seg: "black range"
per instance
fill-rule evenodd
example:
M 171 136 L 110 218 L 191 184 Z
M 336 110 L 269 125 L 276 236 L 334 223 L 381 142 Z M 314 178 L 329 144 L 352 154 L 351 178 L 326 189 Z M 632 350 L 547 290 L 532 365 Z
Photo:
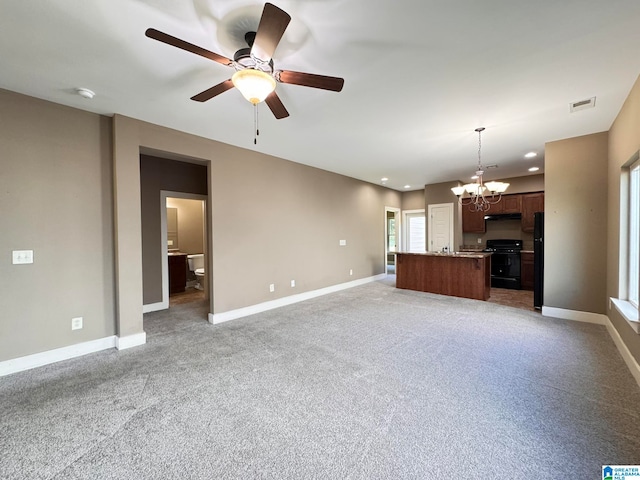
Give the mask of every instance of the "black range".
M 521 289 L 521 260 L 522 240 L 510 239 L 496 239 L 492 240 L 487 240 L 486 248 L 482 251 L 492 253 L 491 260 L 491 287 L 513 289 Z

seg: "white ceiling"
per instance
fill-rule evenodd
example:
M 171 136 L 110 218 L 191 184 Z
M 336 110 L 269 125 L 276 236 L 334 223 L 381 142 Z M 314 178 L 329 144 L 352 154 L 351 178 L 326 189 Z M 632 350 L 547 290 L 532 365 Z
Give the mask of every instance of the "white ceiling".
M 235 88 L 205 103 L 191 102 L 190 97 L 230 77 L 233 69 L 145 37 L 145 29 L 152 27 L 231 58 L 242 45 L 238 37 L 256 27 L 264 4 L 234 0 L 57 0 L 37 1 L 3 0 L 0 4 L 0 87 L 105 115 L 117 113 L 375 183 L 388 176 L 387 186 L 398 190 L 458 179 L 467 181 L 477 163 L 477 127 L 484 125 L 482 163 L 500 165 L 486 173 L 488 180 L 527 175 L 529 166 L 539 166 L 543 172 L 544 142 L 608 130 L 640 71 L 640 2 L 636 0 L 450 0 L 274 0 L 293 18 L 274 56 L 275 68 L 343 77 L 346 84 L 341 94 L 281 83 L 276 89 L 291 117 L 277 121 L 263 104 L 260 108 L 260 137 L 254 147 L 252 107 Z M 570 114 L 569 103 L 596 96 L 596 107 Z M 94 100 L 83 99 L 73 92 L 77 86 L 96 91 Z M 524 160 L 523 155 L 532 150 L 540 155 L 534 160 Z

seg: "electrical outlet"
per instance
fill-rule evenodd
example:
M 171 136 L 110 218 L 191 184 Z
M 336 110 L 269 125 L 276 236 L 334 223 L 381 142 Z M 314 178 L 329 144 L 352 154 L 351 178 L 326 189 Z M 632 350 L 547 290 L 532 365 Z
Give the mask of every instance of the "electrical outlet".
M 482 239 L 480 238 L 481 237 L 477 238 L 477 243 L 480 244 L 482 243 Z
M 274 284 L 270 284 L 269 286 L 269 290 L 270 292 L 274 292 L 275 290 L 275 286 Z
M 83 317 L 76 317 L 71 319 L 71 329 L 74 330 L 82 329 L 83 327 Z
M 33 264 L 33 250 L 16 250 L 12 252 L 12 264 Z
M 349 275 L 352 276 L 353 275 L 353 271 L 351 268 L 349 271 Z
M 295 280 L 291 280 L 291 287 L 295 287 L 296 285 Z
M 339 245 L 342 246 L 346 246 L 347 243 L 346 240 L 339 240 Z

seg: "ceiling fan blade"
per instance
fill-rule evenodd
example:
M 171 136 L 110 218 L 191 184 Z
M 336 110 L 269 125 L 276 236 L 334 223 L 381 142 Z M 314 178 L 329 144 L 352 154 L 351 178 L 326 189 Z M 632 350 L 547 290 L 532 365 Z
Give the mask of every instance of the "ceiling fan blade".
M 209 59 L 227 66 L 231 66 L 234 62 L 232 60 L 198 46 L 172 36 L 152 28 L 150 28 L 145 31 L 145 35 L 148 37 L 166 44 L 182 49 Z
M 228 79 L 190 98 L 192 100 L 200 102 L 204 102 L 234 87 L 231 79 Z
M 344 83 L 344 79 L 340 78 L 306 73 L 283 70 L 276 72 L 276 78 L 282 83 L 299 85 L 338 92 L 342 90 Z
M 265 62 L 270 61 L 291 19 L 291 17 L 285 12 L 271 3 L 266 3 L 264 7 L 263 11 L 251 50 L 251 54 L 255 57 Z
M 271 94 L 269 94 L 265 100 L 265 102 L 274 115 L 276 119 L 280 119 L 285 118 L 289 116 L 289 114 L 282 102 L 274 90 Z

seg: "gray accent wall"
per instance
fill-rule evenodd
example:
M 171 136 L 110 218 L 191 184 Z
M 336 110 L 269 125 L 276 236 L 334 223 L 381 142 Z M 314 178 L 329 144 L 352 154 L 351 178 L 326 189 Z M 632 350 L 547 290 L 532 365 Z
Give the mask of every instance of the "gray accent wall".
M 0 361 L 110 336 L 116 334 L 114 282 L 113 202 L 111 160 L 111 119 L 106 117 L 0 90 L 0 221 L 2 225 L 0 239 Z M 34 264 L 12 265 L 12 250 L 34 250 Z M 83 317 L 83 329 L 71 331 L 73 317 Z
M 207 185 L 208 173 L 206 165 L 175 160 L 146 155 L 140 155 L 140 177 L 142 252 L 143 301 L 145 305 L 162 301 L 162 262 L 161 239 L 161 190 L 207 195 Z

